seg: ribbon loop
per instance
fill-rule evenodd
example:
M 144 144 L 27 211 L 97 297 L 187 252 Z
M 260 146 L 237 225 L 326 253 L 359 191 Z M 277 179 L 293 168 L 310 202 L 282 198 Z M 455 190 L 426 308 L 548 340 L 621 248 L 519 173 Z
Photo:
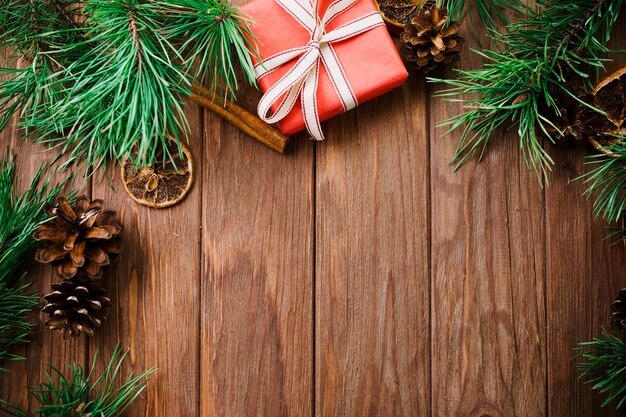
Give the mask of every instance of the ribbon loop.
M 332 20 L 352 7 L 359 0 L 336 0 L 329 5 L 321 20 L 317 12 L 317 0 L 276 0 L 278 4 L 294 18 L 310 35 L 310 39 L 306 46 L 286 50 L 269 57 L 255 66 L 255 73 L 259 79 L 298 57 L 296 64 L 275 84 L 264 94 L 258 106 L 259 117 L 269 124 L 280 121 L 289 114 L 300 96 L 305 126 L 315 140 L 324 140 L 320 124 L 316 94 L 319 80 L 320 64 L 324 66 L 345 111 L 357 107 L 357 100 L 335 51 L 332 44 L 360 35 L 384 23 L 379 13 L 375 12 L 360 17 L 327 32 L 326 27 Z M 280 103 L 274 113 L 270 116 L 271 106 Z

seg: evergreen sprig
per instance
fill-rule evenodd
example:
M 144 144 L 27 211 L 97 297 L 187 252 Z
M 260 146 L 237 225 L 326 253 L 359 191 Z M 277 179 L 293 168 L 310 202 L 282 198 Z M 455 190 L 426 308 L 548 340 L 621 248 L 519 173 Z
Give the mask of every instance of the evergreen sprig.
M 38 243 L 32 238 L 33 232 L 47 219 L 43 210 L 61 190 L 61 185 L 51 185 L 49 180 L 43 178 L 43 168 L 39 169 L 28 189 L 20 195 L 16 189 L 14 161 L 6 157 L 0 163 L 0 361 L 20 358 L 10 352 L 14 346 L 27 341 L 31 326 L 25 315 L 39 304 L 38 294 L 28 290 L 29 284 L 24 282 L 24 274 L 19 271 L 27 257 L 31 255 Z
M 8 52 L 5 62 L 6 67 L 0 67 L 0 76 L 5 77 L 5 81 L 0 82 L 0 130 L 4 128 L 18 108 L 23 119 L 29 120 L 41 107 L 46 108 L 53 107 L 64 98 L 49 80 L 54 77 L 56 69 L 75 59 L 77 54 L 59 53 L 58 48 L 64 45 L 73 44 L 81 39 L 75 30 L 75 19 L 79 9 L 73 0 L 32 0 L 27 2 L 20 0 L 8 0 L 0 6 L 0 48 Z M 24 67 L 19 66 L 23 58 L 29 63 Z
M 86 172 L 91 172 L 109 160 L 119 160 L 135 154 L 132 150 L 137 147 L 136 164 L 153 164 L 158 146 L 165 143 L 167 134 L 179 139 L 186 135 L 188 127 L 182 107 L 183 101 L 196 77 L 202 77 L 214 91 L 233 96 L 238 85 L 235 70 L 236 64 L 242 66 L 247 82 L 254 83 L 254 73 L 250 53 L 255 54 L 254 39 L 249 27 L 249 21 L 238 8 L 231 6 L 224 0 L 166 0 L 157 2 L 142 0 L 87 0 L 76 6 L 72 0 L 10 0 L 0 5 L 0 35 L 0 46 L 14 51 L 6 68 L 0 70 L 9 79 L 0 82 L 0 129 L 6 125 L 15 112 L 20 112 L 20 124 L 34 141 L 44 143 L 68 155 L 67 165 L 82 161 Z M 30 64 L 25 68 L 19 68 L 18 60 L 25 58 Z
M 594 195 L 594 211 L 596 216 L 602 217 L 609 222 L 616 222 L 621 219 L 626 208 L 626 142 L 622 141 L 606 147 L 612 154 L 606 154 L 594 155 L 589 158 L 588 164 L 594 168 L 584 175 L 582 177 L 588 185 L 586 196 Z
M 84 41 L 66 47 L 63 51 L 85 51 L 82 56 L 61 70 L 49 86 L 61 90 L 67 99 L 55 107 L 49 107 L 35 116 L 27 127 L 38 137 L 51 145 L 58 145 L 62 153 L 68 153 L 70 163 L 80 159 L 88 168 L 95 169 L 109 159 L 121 159 L 130 154 L 133 147 L 138 145 L 139 163 L 153 163 L 159 144 L 167 143 L 166 132 L 178 139 L 186 129 L 184 113 L 182 107 L 182 97 L 189 92 L 187 75 L 175 62 L 176 52 L 163 33 L 162 17 L 156 3 L 131 0 L 89 0 L 82 9 L 88 23 L 83 31 Z
M 481 68 L 469 70 L 458 70 L 458 79 L 430 79 L 431 82 L 443 83 L 451 88 L 438 93 L 449 101 L 462 103 L 464 112 L 440 124 L 449 128 L 447 134 L 460 129 L 462 133 L 455 156 L 460 167 L 470 156 L 482 157 L 490 141 L 500 127 L 516 127 L 520 146 L 528 167 L 536 171 L 541 180 L 547 180 L 553 161 L 543 145 L 543 137 L 555 142 L 547 127 L 559 130 L 544 114 L 546 108 L 560 116 L 560 111 L 553 98 L 561 90 L 578 100 L 568 88 L 572 78 L 578 78 L 586 89 L 591 88 L 591 78 L 587 72 L 602 70 L 604 62 L 603 54 L 609 51 L 606 45 L 625 0 L 538 0 L 534 8 L 523 6 L 523 17 L 509 24 L 506 31 L 502 33 L 493 28 L 489 36 L 494 46 L 493 50 L 475 51 L 487 61 Z
M 483 28 L 491 29 L 496 27 L 500 24 L 509 24 L 509 18 L 506 14 L 507 11 L 520 11 L 521 3 L 517 0 L 475 0 L 471 1 L 465 0 L 437 0 L 437 6 L 447 8 L 449 15 L 451 21 L 461 21 L 465 12 L 469 8 L 476 10 L 482 24 Z
M 251 55 L 259 56 L 256 46 L 251 40 L 255 38 L 250 29 L 251 20 L 238 8 L 220 0 L 165 0 L 160 2 L 161 13 L 171 17 L 167 25 L 168 29 L 167 38 L 173 42 L 184 57 L 185 67 L 190 68 L 193 79 L 208 82 L 211 90 L 218 95 L 229 95 L 234 99 L 234 93 L 239 87 L 234 62 L 240 63 L 247 83 L 254 85 L 256 81 Z
M 592 384 L 593 389 L 607 395 L 606 399 L 603 402 L 603 407 L 612 402 L 616 402 L 616 408 L 621 409 L 626 403 L 626 342 L 623 337 L 614 335 L 603 329 L 602 337 L 596 338 L 589 342 L 579 343 L 578 351 L 580 352 L 578 356 L 579 360 L 577 366 L 581 373 L 581 377 L 586 379 L 587 383 Z
M 90 368 L 86 370 L 82 364 L 67 364 L 67 374 L 50 364 L 46 373 L 46 380 L 37 388 L 32 391 L 33 396 L 38 405 L 35 415 L 41 417 L 67 417 L 80 416 L 116 417 L 121 415 L 127 408 L 143 391 L 147 384 L 147 377 L 156 370 L 152 368 L 137 376 L 131 374 L 124 382 L 121 375 L 122 365 L 128 353 L 123 351 L 118 343 L 114 350 L 104 370 L 98 375 L 95 370 L 98 358 L 97 350 Z M 16 417 L 28 417 L 27 412 L 10 405 L 5 402 L 4 407 L 5 412 Z

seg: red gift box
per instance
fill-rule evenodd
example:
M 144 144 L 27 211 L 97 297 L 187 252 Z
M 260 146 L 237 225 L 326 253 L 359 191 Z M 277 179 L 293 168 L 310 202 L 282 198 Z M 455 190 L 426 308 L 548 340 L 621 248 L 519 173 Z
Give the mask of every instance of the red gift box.
M 333 43 L 332 46 L 350 86 L 360 104 L 399 87 L 409 75 L 385 26 L 381 25 L 348 39 Z M 254 21 L 252 31 L 257 38 L 260 55 L 262 60 L 289 49 L 304 47 L 309 43 L 311 36 L 303 26 L 275 0 L 258 0 L 241 7 Z M 343 112 L 344 108 L 340 97 L 332 84 L 325 66 L 321 64 L 316 94 L 318 117 L 321 122 Z M 377 11 L 371 0 L 358 0 L 356 3 L 333 19 L 325 28 L 326 33 L 340 26 Z M 285 134 L 290 135 L 303 130 L 305 125 L 301 102 L 297 100 L 295 107 L 277 124 Z M 265 93 L 284 76 L 298 62 L 295 58 L 259 79 L 259 85 Z M 318 0 L 318 15 L 321 19 L 333 0 Z M 276 112 L 280 103 L 276 102 L 271 105 L 272 112 Z

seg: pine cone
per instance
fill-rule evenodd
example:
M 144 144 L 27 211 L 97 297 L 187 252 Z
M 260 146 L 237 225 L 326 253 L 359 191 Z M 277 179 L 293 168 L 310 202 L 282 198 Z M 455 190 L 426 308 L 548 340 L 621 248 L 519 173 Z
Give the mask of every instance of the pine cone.
M 113 222 L 116 211 L 104 211 L 102 207 L 102 200 L 91 200 L 86 196 L 80 196 L 73 208 L 64 197 L 57 198 L 57 206 L 48 209 L 47 214 L 54 219 L 41 226 L 33 235 L 35 239 L 45 242 L 36 252 L 36 260 L 43 263 L 49 263 L 55 266 L 57 273 L 64 278 L 71 278 L 78 274 L 82 278 L 100 278 L 102 274 L 102 267 L 109 264 L 112 256 L 120 252 L 121 246 L 119 236 L 123 229 L 120 224 Z
M 557 142 L 578 142 L 586 139 L 591 136 L 603 131 L 602 125 L 605 121 L 601 118 L 599 113 L 591 109 L 580 101 L 593 104 L 593 97 L 585 94 L 579 91 L 574 92 L 578 99 L 575 98 L 563 90 L 559 89 L 556 93 L 552 94 L 553 98 L 558 109 L 558 114 L 555 109 L 544 104 L 541 113 L 554 125 L 546 124 L 544 126 L 551 139 Z
M 611 306 L 612 314 L 612 319 L 614 323 L 620 332 L 624 333 L 626 329 L 626 288 L 619 290 L 617 299 L 613 302 Z
M 106 310 L 111 304 L 110 299 L 106 297 L 106 292 L 96 282 L 89 280 L 84 281 L 76 278 L 66 279 L 60 283 L 51 285 L 53 292 L 43 297 L 48 303 L 42 311 L 49 314 L 49 319 L 44 323 L 52 330 L 62 330 L 64 339 L 80 336 L 81 331 L 89 335 L 93 335 L 95 328 L 100 326 L 106 319 Z
M 449 64 L 459 55 L 463 45 L 463 38 L 458 36 L 459 22 L 453 22 L 446 26 L 448 19 L 447 9 L 441 9 L 434 6 L 428 7 L 421 7 L 405 26 L 401 38 L 403 42 L 401 52 L 405 60 L 414 64 L 427 73 L 441 64 Z

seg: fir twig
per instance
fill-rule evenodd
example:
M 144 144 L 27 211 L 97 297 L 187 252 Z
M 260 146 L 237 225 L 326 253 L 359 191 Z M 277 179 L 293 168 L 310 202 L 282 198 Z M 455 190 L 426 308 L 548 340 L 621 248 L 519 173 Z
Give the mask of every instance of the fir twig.
M 33 394 L 39 405 L 37 413 L 40 417 L 49 417 L 67 415 L 74 413 L 106 417 L 117 417 L 140 395 L 147 385 L 147 377 L 156 370 L 152 368 L 137 376 L 131 374 L 121 385 L 117 385 L 121 377 L 120 373 L 122 364 L 129 352 L 123 352 L 118 342 L 104 371 L 99 375 L 95 375 L 95 367 L 98 357 L 97 350 L 91 367 L 87 372 L 82 365 L 67 365 L 70 375 L 65 375 L 62 371 L 50 365 L 47 375 L 47 380 L 34 390 Z
M 606 45 L 623 4 L 623 0 L 539 0 L 536 9 L 525 7 L 523 19 L 510 24 L 504 33 L 493 30 L 489 36 L 495 46 L 494 50 L 474 51 L 488 61 L 481 68 L 470 70 L 458 70 L 459 77 L 455 80 L 430 79 L 431 82 L 443 83 L 451 87 L 438 94 L 451 101 L 464 104 L 464 112 L 440 124 L 449 127 L 447 134 L 461 128 L 461 138 L 455 155 L 459 166 L 471 156 L 476 155 L 481 158 L 495 132 L 500 128 L 516 125 L 520 146 L 528 167 L 536 171 L 541 180 L 547 180 L 553 161 L 543 146 L 542 137 L 554 142 L 547 127 L 557 127 L 541 113 L 547 108 L 559 115 L 560 111 L 555 103 L 554 94 L 561 90 L 575 98 L 566 88 L 573 77 L 578 78 L 587 89 L 591 88 L 591 77 L 587 74 L 588 68 L 597 71 L 603 68 L 604 61 L 601 55 L 609 51 Z
M 14 161 L 6 157 L 0 163 L 0 360 L 21 359 L 10 352 L 13 347 L 26 341 L 31 327 L 25 315 L 40 303 L 37 293 L 28 290 L 29 285 L 23 281 L 24 275 L 19 271 L 25 260 L 36 248 L 37 243 L 32 237 L 33 232 L 46 220 L 43 208 L 60 192 L 62 185 L 52 186 L 49 180 L 43 179 L 43 167 L 38 171 L 27 191 L 20 195 L 16 190 Z
M 491 29 L 495 28 L 499 25 L 505 25 L 509 23 L 509 19 L 505 12 L 506 10 L 519 12 L 523 5 L 517 0 L 437 0 L 437 6 L 447 8 L 450 17 L 450 21 L 462 21 L 463 15 L 467 8 L 476 10 L 482 24 L 483 28 Z M 476 27 L 472 21 L 472 26 Z
M 0 82 L 0 130 L 8 123 L 14 113 L 19 111 L 21 125 L 29 137 L 69 155 L 67 165 L 82 161 L 86 172 L 91 172 L 109 160 L 119 160 L 136 154 L 136 165 L 153 164 L 158 148 L 165 148 L 166 134 L 178 140 L 186 135 L 188 128 L 182 107 L 183 101 L 196 77 L 206 79 L 214 91 L 233 96 L 238 86 L 235 69 L 237 63 L 241 64 L 247 82 L 254 83 L 254 73 L 250 53 L 255 53 L 254 38 L 249 28 L 250 20 L 224 0 L 166 0 L 157 2 L 138 0 L 86 0 L 79 10 L 71 0 L 9 0 L 0 5 L 0 47 L 12 50 L 7 67 L 0 71 L 8 80 Z M 17 62 L 25 57 L 31 65 L 19 69 Z M 83 18 L 79 25 L 76 18 L 79 13 Z
M 581 377 L 587 379 L 586 383 L 592 384 L 593 389 L 607 395 L 606 399 L 603 402 L 603 407 L 612 402 L 616 402 L 616 408 L 622 408 L 626 403 L 626 343 L 622 336 L 611 335 L 608 331 L 604 330 L 601 338 L 596 338 L 589 342 L 580 343 L 577 349 L 580 353 L 577 358 L 581 361 L 576 365 L 581 372 Z
M 255 38 L 250 29 L 251 20 L 239 9 L 222 0 L 165 0 L 159 3 L 162 8 L 161 13 L 171 17 L 167 24 L 168 37 L 184 57 L 185 67 L 189 68 L 192 78 L 201 82 L 207 82 L 211 91 L 219 95 L 229 95 L 234 99 L 234 93 L 239 87 L 234 62 L 239 63 L 248 84 L 255 85 L 256 81 L 251 55 L 259 55 L 256 46 L 253 42 Z
M 38 405 L 35 415 L 41 417 L 80 416 L 119 417 L 127 408 L 143 391 L 147 384 L 147 377 L 154 372 L 156 368 L 152 368 L 137 376 L 130 374 L 124 382 L 121 375 L 122 365 L 128 353 L 123 351 L 118 342 L 103 372 L 98 375 L 95 370 L 99 355 L 97 350 L 90 368 L 86 369 L 82 364 L 66 364 L 68 372 L 64 372 L 50 364 L 46 373 L 46 380 L 31 392 Z M 0 409 L 16 417 L 27 417 L 27 412 L 0 400 Z
M 588 185 L 586 196 L 594 195 L 594 212 L 597 217 L 602 217 L 609 222 L 616 222 L 621 219 L 626 208 L 626 142 L 622 141 L 608 146 L 606 149 L 613 153 L 609 155 L 603 154 L 590 156 L 587 164 L 593 166 L 594 168 L 582 176 Z

